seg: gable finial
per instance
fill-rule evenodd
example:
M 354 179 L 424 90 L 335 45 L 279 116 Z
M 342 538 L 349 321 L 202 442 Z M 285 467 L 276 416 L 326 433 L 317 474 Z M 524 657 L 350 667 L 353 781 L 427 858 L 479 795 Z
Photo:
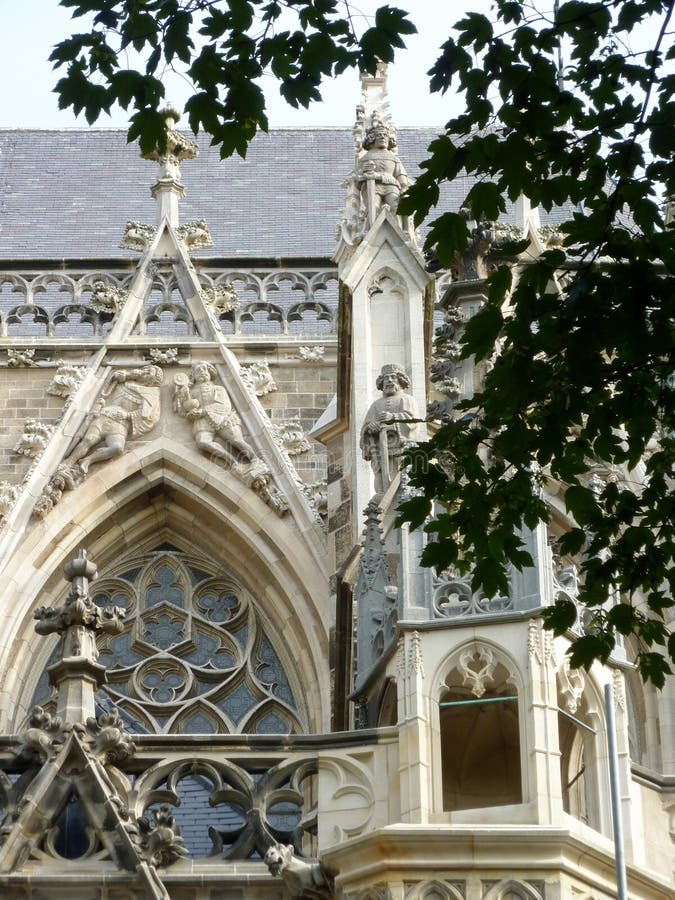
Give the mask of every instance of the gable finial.
M 175 129 L 181 114 L 170 104 L 158 112 L 164 118 L 166 130 L 166 149 L 161 152 L 156 149 L 149 153 L 143 154 L 143 158 L 158 162 L 159 166 L 157 181 L 151 188 L 152 197 L 157 201 L 158 206 L 157 221 L 159 225 L 166 217 L 173 227 L 177 227 L 179 222 L 178 201 L 184 197 L 185 193 L 180 174 L 180 164 L 183 160 L 195 158 L 199 153 L 198 144 Z

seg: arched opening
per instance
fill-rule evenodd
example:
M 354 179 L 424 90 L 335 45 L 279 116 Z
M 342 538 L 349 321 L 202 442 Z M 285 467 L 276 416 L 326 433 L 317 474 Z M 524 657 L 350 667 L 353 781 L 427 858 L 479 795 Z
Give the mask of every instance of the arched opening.
M 460 658 L 460 663 L 447 678 L 439 701 L 443 800 L 443 810 L 450 811 L 517 804 L 522 802 L 521 757 L 518 694 L 508 671 L 487 648 L 466 651 Z
M 386 684 L 382 693 L 377 723 L 379 727 L 392 726 L 397 724 L 398 720 L 398 695 L 396 681 L 393 679 L 389 679 Z
M 597 731 L 598 717 L 588 690 L 584 674 L 579 670 L 571 670 L 566 659 L 558 672 L 558 728 L 562 798 L 564 811 L 570 815 L 597 830 L 601 829 L 599 795 L 598 735 Z
M 587 746 L 587 741 L 584 733 L 585 725 L 581 722 L 559 710 L 558 720 L 563 810 L 586 824 L 591 824 L 591 805 L 589 796 Z
M 161 731 L 276 733 L 325 730 L 328 722 L 328 619 L 326 578 L 309 545 L 299 538 L 296 520 L 274 516 L 258 497 L 220 469 L 218 480 L 204 475 L 197 453 L 180 454 L 147 446 L 143 463 L 122 456 L 102 473 L 108 476 L 105 492 L 88 495 L 84 504 L 76 491 L 68 492 L 39 529 L 31 532 L 3 573 L 9 585 L 8 601 L 16 611 L 0 670 L 8 688 L 3 713 L 12 729 L 21 728 L 31 707 L 39 678 L 56 646 L 54 640 L 34 634 L 33 609 L 41 603 L 60 604 L 66 593 L 61 567 L 82 546 L 100 569 L 92 588 L 104 603 L 124 606 L 133 625 L 125 629 L 118 645 L 100 647 L 115 654 L 120 694 L 126 688 L 120 669 L 145 662 L 147 668 L 128 681 L 138 696 L 118 700 L 138 722 L 130 730 L 154 732 L 156 726 L 146 718 L 155 705 L 155 724 L 163 702 L 189 696 L 201 680 L 205 696 L 191 709 L 177 708 L 161 722 Z M 225 694 L 237 687 L 248 696 L 248 704 L 236 722 L 228 721 Z M 256 616 L 256 637 L 244 647 L 234 633 L 234 617 Z M 296 707 L 289 712 L 285 681 L 274 673 L 280 663 Z M 170 562 L 168 567 L 157 557 L 154 569 L 148 555 L 162 551 Z M 208 643 L 216 658 L 196 659 Z M 18 648 L 31 648 L 19 665 Z M 29 655 L 34 661 L 27 671 L 25 662 Z M 185 607 L 185 591 L 190 592 L 190 604 Z M 242 608 L 235 612 L 232 595 Z M 145 693 L 144 703 L 131 703 Z M 164 542 L 176 550 L 161 549 Z M 203 577 L 191 571 L 202 568 Z

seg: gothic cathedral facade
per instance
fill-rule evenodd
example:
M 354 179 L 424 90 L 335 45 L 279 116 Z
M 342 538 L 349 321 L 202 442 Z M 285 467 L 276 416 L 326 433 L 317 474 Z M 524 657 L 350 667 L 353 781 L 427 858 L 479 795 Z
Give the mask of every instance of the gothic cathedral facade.
M 397 214 L 397 200 L 432 133 L 393 128 L 384 70 L 364 77 L 354 130 L 289 131 L 261 137 L 246 160 L 221 162 L 177 128 L 177 112 L 166 109 L 167 152 L 139 160 L 117 132 L 0 132 L 3 217 L 0 254 L 0 897 L 10 900 L 308 900 L 608 900 L 617 896 L 604 694 L 611 697 L 629 897 L 640 900 L 674 897 L 675 775 L 675 687 L 656 692 L 637 677 L 626 646 L 586 673 L 567 665 L 567 639 L 542 630 L 541 609 L 562 595 L 574 602 L 578 589 L 575 561 L 558 557 L 555 540 L 569 525 L 559 490 L 550 492 L 551 523 L 521 535 L 537 565 L 510 575 L 508 595 L 487 598 L 457 572 L 435 573 L 418 565 L 426 535 L 396 523 L 396 506 L 411 492 L 400 466 L 402 451 L 479 385 L 484 369 L 458 356 L 462 328 L 483 302 L 491 248 L 505 235 L 529 238 L 531 253 L 541 252 L 556 230 L 523 200 L 489 232 L 476 225 L 470 249 L 451 271 L 429 274 L 413 224 Z M 468 188 L 458 184 L 448 202 L 458 207 Z

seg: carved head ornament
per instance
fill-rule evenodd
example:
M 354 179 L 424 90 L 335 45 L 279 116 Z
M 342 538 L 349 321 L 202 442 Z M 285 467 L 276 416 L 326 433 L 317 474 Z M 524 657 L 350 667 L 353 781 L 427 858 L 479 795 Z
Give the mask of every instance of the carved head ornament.
M 408 389 L 411 383 L 407 374 L 403 368 L 396 364 L 387 364 L 382 367 L 381 372 L 376 381 L 376 386 L 378 390 L 382 390 L 385 377 L 387 376 L 394 375 L 402 389 Z

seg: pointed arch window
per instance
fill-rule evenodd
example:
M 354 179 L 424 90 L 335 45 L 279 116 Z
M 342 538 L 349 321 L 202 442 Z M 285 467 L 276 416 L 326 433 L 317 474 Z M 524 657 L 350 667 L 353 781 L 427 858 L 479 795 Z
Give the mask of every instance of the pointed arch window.
M 259 608 L 246 589 L 216 565 L 164 543 L 142 557 L 135 557 L 114 565 L 92 585 L 92 598 L 100 607 L 121 606 L 126 612 L 124 630 L 118 635 L 102 637 L 99 646 L 99 662 L 107 668 L 107 682 L 97 693 L 97 703 L 104 709 L 117 706 L 130 732 L 165 733 L 291 733 L 306 730 L 290 679 Z M 47 680 L 43 676 L 32 701 L 49 707 Z
M 439 706 L 443 799 L 443 809 L 449 811 L 517 804 L 522 803 L 521 745 L 517 689 L 509 672 L 487 647 L 468 648 L 460 657 L 458 666 L 448 674 L 441 694 Z

